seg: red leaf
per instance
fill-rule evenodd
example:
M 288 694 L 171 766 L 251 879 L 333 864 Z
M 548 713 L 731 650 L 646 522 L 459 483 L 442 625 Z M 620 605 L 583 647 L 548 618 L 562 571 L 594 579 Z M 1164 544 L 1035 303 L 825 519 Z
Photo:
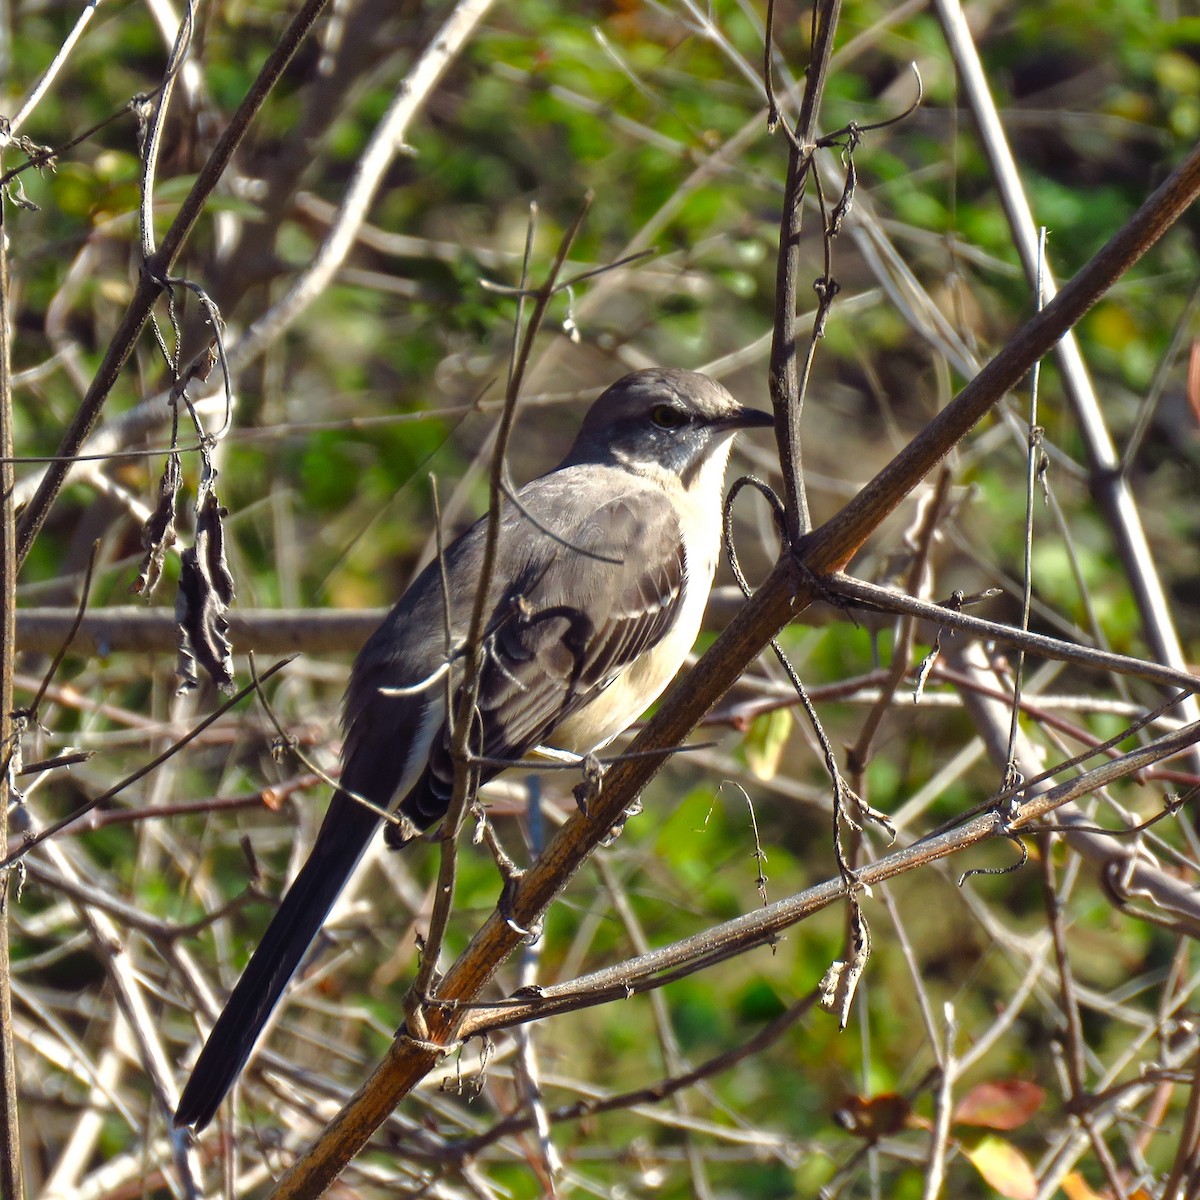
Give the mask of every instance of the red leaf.
M 985 1082 L 972 1089 L 958 1104 L 953 1115 L 953 1122 L 1007 1131 L 1020 1127 L 1032 1117 L 1044 1100 L 1044 1090 L 1037 1085 L 1023 1080 L 1005 1080 L 994 1082 Z

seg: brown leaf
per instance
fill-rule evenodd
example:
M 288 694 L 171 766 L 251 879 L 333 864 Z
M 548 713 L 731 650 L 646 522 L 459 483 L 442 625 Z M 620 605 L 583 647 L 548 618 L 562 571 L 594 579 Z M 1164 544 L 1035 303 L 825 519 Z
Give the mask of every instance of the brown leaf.
M 202 668 L 223 692 L 233 689 L 232 647 L 228 637 L 227 609 L 234 596 L 233 581 L 225 556 L 222 520 L 226 513 L 210 490 L 198 514 L 195 541 L 181 556 L 181 570 L 176 602 L 176 621 L 180 637 L 177 667 L 180 692 L 192 690 L 198 683 L 196 667 Z
M 952 1118 L 955 1123 L 972 1125 L 1001 1130 L 1012 1130 L 1026 1123 L 1044 1102 L 1044 1089 L 1030 1082 L 1018 1079 L 982 1083 L 971 1090 L 957 1105 Z
M 146 552 L 137 579 L 130 586 L 131 593 L 149 596 L 159 580 L 167 552 L 176 540 L 175 515 L 177 493 L 183 481 L 179 455 L 173 451 L 168 457 L 159 485 L 159 499 L 155 510 L 145 524 L 142 531 L 142 545 Z
M 1189 360 L 1186 385 L 1187 400 L 1192 414 L 1198 425 L 1200 425 L 1200 339 L 1192 342 Z

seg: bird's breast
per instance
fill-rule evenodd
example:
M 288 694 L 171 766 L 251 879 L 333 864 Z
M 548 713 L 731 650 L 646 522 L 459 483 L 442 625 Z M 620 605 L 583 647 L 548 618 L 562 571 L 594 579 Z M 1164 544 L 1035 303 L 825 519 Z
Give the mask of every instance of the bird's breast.
M 712 585 L 718 548 L 717 537 L 708 529 L 694 531 L 685 529 L 686 568 L 679 609 L 665 636 L 631 663 L 588 703 L 559 725 L 550 739 L 552 746 L 582 755 L 604 747 L 640 716 L 676 678 L 698 636 Z

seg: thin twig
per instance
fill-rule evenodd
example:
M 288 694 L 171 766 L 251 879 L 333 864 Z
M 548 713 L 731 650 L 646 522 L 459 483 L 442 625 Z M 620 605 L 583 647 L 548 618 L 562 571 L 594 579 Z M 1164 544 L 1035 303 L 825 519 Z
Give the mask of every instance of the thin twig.
M 8 808 L 17 796 L 12 769 L 19 751 L 13 714 L 13 673 L 16 648 L 15 631 L 17 556 L 14 510 L 14 471 L 10 459 L 13 452 L 13 418 L 11 380 L 11 296 L 8 269 L 9 224 L 7 218 L 7 196 L 0 187 L 0 851 L 8 844 Z M 19 1127 L 17 1068 L 14 1041 L 8 927 L 12 874 L 0 863 L 0 1196 L 18 1200 L 24 1195 L 22 1148 Z
M 1126 1193 L 1114 1161 L 1089 1114 L 1079 1108 L 1087 1094 L 1085 1054 L 1086 1043 L 1083 1031 L 1076 988 L 1067 948 L 1065 931 L 1055 875 L 1054 856 L 1054 835 L 1050 834 L 1044 839 L 1042 861 L 1043 894 L 1059 978 L 1061 1010 L 1065 1025 L 1065 1058 L 1069 1091 L 1068 1104 L 1072 1111 L 1080 1112 L 1080 1121 L 1087 1132 L 1097 1159 L 1104 1171 L 1110 1189 L 1115 1200 L 1126 1200 Z
M 178 23 L 173 43 L 143 143 L 139 209 L 142 258 L 147 263 L 154 254 L 153 203 L 156 167 L 168 110 L 175 83 L 187 54 L 194 27 L 193 0 L 185 0 L 183 18 Z
M 1051 659 L 1067 662 L 1101 671 L 1110 671 L 1179 689 L 1186 693 L 1200 692 L 1200 678 L 1148 660 L 1138 659 L 1091 647 L 1084 646 L 969 615 L 949 605 L 931 603 L 903 593 L 842 574 L 836 574 L 824 581 L 828 594 L 878 610 L 911 614 L 943 627 L 958 630 Z
M 69 56 L 103 0 L 88 0 L 79 14 L 73 27 L 61 44 L 53 59 L 43 72 L 27 97 L 9 123 L 8 133 L 15 136 L 45 96 L 64 67 Z
M 41 684 L 27 710 L 28 718 L 36 723 L 42 701 L 70 648 L 84 619 L 90 594 L 92 579 L 100 548 L 100 540 L 93 541 L 85 569 L 83 582 L 80 593 L 80 600 L 72 623 L 56 652 L 44 676 Z M 0 846 L 5 843 L 0 839 Z
M 802 474 L 800 442 L 800 421 L 803 402 L 796 354 L 796 318 L 799 281 L 803 199 L 815 149 L 816 127 L 833 48 L 833 39 L 840 11 L 840 0 L 821 0 L 814 7 L 814 38 L 796 130 L 788 139 L 788 164 L 781 221 L 776 275 L 775 312 L 768 381 L 774 408 L 783 477 L 788 539 L 794 546 L 811 527 Z M 764 81 L 773 117 L 777 115 L 771 83 L 771 46 L 767 45 L 764 61 Z
M 953 1090 L 958 1076 L 958 1062 L 955 1048 L 958 1034 L 957 1018 L 952 1004 L 946 1002 L 944 1006 L 945 1038 L 944 1046 L 940 1048 L 941 1071 L 935 1102 L 935 1117 L 930 1136 L 929 1158 L 924 1177 L 923 1200 L 937 1200 L 943 1185 L 953 1108 Z
M 912 647 L 916 623 L 910 614 L 899 621 L 892 649 L 892 661 L 880 690 L 879 699 L 865 718 L 856 743 L 847 752 L 847 762 L 851 775 L 851 785 L 859 795 L 863 794 L 863 779 L 869 762 L 872 745 L 893 702 L 895 694 L 908 673 L 912 659 Z M 904 594 L 915 596 L 927 592 L 920 581 L 926 576 L 931 548 L 943 511 L 951 480 L 950 472 L 944 469 L 939 474 L 933 493 L 919 511 L 917 528 L 905 539 L 913 550 L 905 581 Z
M 551 1122 L 577 1120 L 607 1112 L 627 1110 L 636 1105 L 659 1102 L 729 1069 L 736 1064 L 760 1053 L 776 1041 L 811 1009 L 819 997 L 814 990 L 795 1002 L 783 1013 L 770 1022 L 742 1045 L 718 1055 L 681 1074 L 669 1077 L 629 1092 L 598 1098 L 589 1098 L 549 1112 Z M 530 1118 L 514 1115 L 498 1123 L 486 1132 L 456 1147 L 462 1157 L 471 1157 L 502 1138 L 529 1128 Z
M 1044 311 L 1034 316 L 1005 348 L 850 504 L 785 557 L 683 681 L 669 689 L 654 717 L 632 743 L 635 751 L 679 745 L 777 631 L 811 602 L 821 590 L 796 562 L 798 555 L 809 572 L 822 575 L 840 569 L 885 518 L 1024 373 L 1185 210 L 1200 189 L 1199 146 Z M 590 816 L 573 815 L 512 890 L 505 915 L 494 911 L 440 983 L 437 997 L 448 1006 L 438 1019 L 439 1035 L 447 1046 L 455 1040 L 462 1004 L 472 1001 L 520 939 L 511 923 L 530 929 L 616 820 L 662 766 L 655 759 L 640 757 L 613 766 Z M 440 1049 L 402 1040 L 394 1044 L 369 1081 L 280 1180 L 274 1200 L 316 1196 L 327 1187 L 397 1104 L 437 1063 Z M 985 815 L 941 840 L 923 843 L 918 857 L 937 857 L 997 835 L 995 817 Z M 1188 726 L 1114 769 L 1138 769 L 1184 750 L 1200 735 L 1200 726 Z M 1075 798 L 1070 788 L 1108 782 L 1101 768 L 1055 794 L 1063 800 Z M 826 904 L 843 894 L 844 879 L 822 892 Z M 876 865 L 861 868 L 861 882 L 870 885 Z M 1040 818 L 1045 813 L 1035 805 L 1029 811 Z
M 276 673 L 289 664 L 290 658 L 275 663 L 253 681 L 225 700 L 211 713 L 159 755 L 97 796 L 86 802 L 67 816 L 47 826 L 23 840 L 20 846 L 7 852 L 6 856 L 0 860 L 0 871 L 23 857 L 42 842 L 52 837 L 98 807 L 106 803 L 134 783 L 148 775 L 171 758 Z
M 1028 632 L 1033 588 L 1033 536 L 1036 486 L 1042 466 L 1042 431 L 1038 419 L 1040 358 L 1033 366 L 1030 376 L 1029 414 L 1026 433 L 1027 441 L 1025 513 L 1020 630 Z M 1017 647 L 1013 665 L 1013 700 L 1005 780 L 1006 784 L 1016 777 L 1018 769 L 1015 754 L 1024 677 L 1024 648 Z M 1038 245 L 1038 266 L 1035 289 L 1035 306 L 1040 311 L 1044 301 L 1043 278 L 1045 259 L 1045 227 L 1040 230 Z
M 1172 613 L 1128 480 L 1120 471 L 1120 461 L 1107 428 L 1104 415 L 1076 338 L 1068 331 L 1053 348 L 1058 361 L 1065 395 L 1072 408 L 1089 463 L 1091 488 L 1107 518 L 1140 613 L 1145 638 L 1155 659 L 1179 670 L 1187 665 Z M 934 6 L 961 79 L 966 100 L 974 118 L 1028 283 L 1033 287 L 1038 275 L 1037 227 L 960 0 L 935 0 Z M 1190 722 L 1200 717 L 1200 702 L 1190 697 L 1181 701 L 1180 717 Z M 1056 284 L 1048 264 L 1043 269 L 1045 296 L 1055 298 Z
M 232 157 L 273 88 L 330 0 L 305 0 L 276 45 L 209 156 L 152 259 L 145 264 L 133 296 L 85 396 L 60 441 L 57 461 L 49 466 L 38 489 L 24 511 L 17 529 L 18 566 L 24 561 L 66 479 L 71 458 L 83 447 L 95 426 L 106 401 L 145 326 L 160 291 L 160 281 L 166 277 L 211 194 L 223 176 Z

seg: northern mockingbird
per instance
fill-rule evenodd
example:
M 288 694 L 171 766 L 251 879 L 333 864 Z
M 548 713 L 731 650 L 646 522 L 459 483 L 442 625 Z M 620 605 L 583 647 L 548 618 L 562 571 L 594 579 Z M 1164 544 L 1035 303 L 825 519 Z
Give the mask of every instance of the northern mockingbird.
M 489 579 L 473 748 L 488 764 L 480 768 L 481 782 L 540 746 L 586 755 L 606 745 L 640 716 L 677 674 L 699 631 L 719 555 L 724 476 L 733 436 L 741 429 L 772 425 L 770 415 L 740 406 L 722 386 L 697 372 L 652 368 L 628 375 L 607 389 L 588 411 L 573 446 L 559 467 L 524 486 L 501 510 L 496 570 Z M 386 830 L 389 845 L 401 846 L 445 816 L 454 785 L 446 694 L 454 694 L 480 578 L 487 523 L 481 519 L 419 575 L 357 657 L 345 698 L 343 772 L 313 849 L 286 895 L 207 1040 L 178 1106 L 175 1125 L 206 1126 L 248 1058 L 267 1019 L 382 820 L 356 796 L 399 816 Z

